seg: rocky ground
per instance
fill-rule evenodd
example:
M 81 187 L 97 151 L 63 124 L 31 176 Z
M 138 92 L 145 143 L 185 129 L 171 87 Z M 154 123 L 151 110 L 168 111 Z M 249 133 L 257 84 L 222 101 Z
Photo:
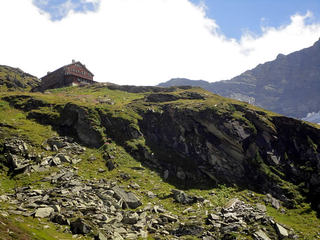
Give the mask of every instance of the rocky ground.
M 49 156 L 33 156 L 32 147 L 24 141 L 17 138 L 7 139 L 5 146 L 5 155 L 13 174 L 27 174 L 44 171 L 53 166 L 59 167 L 57 171 L 39 180 L 50 183 L 50 187 L 46 189 L 41 189 L 30 186 L 16 188 L 12 194 L 5 194 L 0 196 L 0 200 L 9 204 L 7 209 L 1 209 L 2 216 L 19 215 L 26 217 L 45 218 L 63 227 L 64 231 L 70 232 L 75 235 L 88 235 L 100 240 L 109 239 L 131 239 L 146 238 L 151 236 L 155 239 L 180 239 L 186 236 L 193 236 L 199 239 L 236 239 L 239 234 L 259 240 L 288 238 L 293 239 L 297 238 L 293 230 L 278 223 L 266 214 L 266 206 L 260 203 L 252 205 L 233 197 L 222 207 L 214 207 L 210 201 L 200 196 L 189 195 L 183 191 L 174 189 L 168 197 L 173 199 L 178 204 L 182 206 L 180 214 L 174 214 L 162 206 L 151 203 L 143 204 L 137 195 L 127 189 L 134 188 L 139 189 L 140 187 L 137 183 L 133 183 L 129 186 L 122 185 L 114 179 L 86 180 L 78 175 L 77 163 L 81 160 L 77 156 L 87 150 L 71 139 L 66 137 L 54 137 L 46 141 L 42 146 L 44 150 L 50 152 Z M 275 208 L 280 209 L 280 202 L 268 194 L 265 200 L 266 204 L 270 204 Z M 146 194 L 150 200 L 160 197 L 149 190 Z M 196 209 L 207 208 L 204 215 L 198 213 Z M 97 169 L 102 172 L 107 170 Z M 129 177 L 125 175 L 121 178 Z
M 18 92 L 19 88 L 8 89 L 4 84 L 0 89 L 0 239 L 48 240 L 91 239 L 288 239 L 319 239 L 320 221 L 316 211 L 320 212 L 319 198 L 320 194 L 320 130 L 317 126 L 275 114 L 243 103 L 218 96 L 198 88 L 185 87 L 179 88 L 120 86 L 109 84 L 97 84 L 88 86 L 53 89 L 44 93 Z M 10 79 L 20 71 L 0 67 L 0 78 Z M 17 80 L 29 77 L 22 74 Z

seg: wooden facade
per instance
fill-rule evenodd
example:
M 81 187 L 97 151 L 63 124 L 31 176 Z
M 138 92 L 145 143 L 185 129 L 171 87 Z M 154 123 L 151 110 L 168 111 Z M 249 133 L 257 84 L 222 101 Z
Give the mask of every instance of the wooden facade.
M 92 80 L 94 75 L 81 63 L 80 62 L 76 62 L 73 60 L 71 64 L 67 65 L 64 66 L 52 72 L 47 72 L 49 73 L 45 76 L 41 78 L 41 90 L 44 91 L 44 90 L 69 86 L 76 86 L 81 85 L 92 84 L 96 82 Z

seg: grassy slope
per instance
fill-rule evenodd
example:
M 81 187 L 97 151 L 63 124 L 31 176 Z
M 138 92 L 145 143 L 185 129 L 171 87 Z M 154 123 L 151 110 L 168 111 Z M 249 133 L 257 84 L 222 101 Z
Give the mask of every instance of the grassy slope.
M 180 214 L 187 207 L 173 202 L 173 199 L 168 197 L 173 186 L 166 182 L 155 172 L 150 169 L 136 170 L 142 165 L 126 152 L 122 147 L 111 141 L 111 143 L 99 149 L 89 149 L 82 155 L 83 161 L 78 164 L 79 174 L 84 178 L 104 178 L 118 180 L 122 185 L 127 186 L 131 183 L 137 183 L 141 186 L 139 190 L 132 189 L 142 200 L 145 205 L 150 201 L 163 206 L 175 214 Z M 21 94 L 28 95 L 51 104 L 63 105 L 69 102 L 73 102 L 79 105 L 89 107 L 96 107 L 105 108 L 116 116 L 131 120 L 138 117 L 128 105 L 134 102 L 135 108 L 149 108 L 148 104 L 140 104 L 137 100 L 143 98 L 144 94 L 131 93 L 110 90 L 105 88 L 93 87 L 71 88 L 53 90 L 46 94 L 36 93 L 24 93 L 18 92 L 2 93 L 0 97 Z M 27 118 L 25 112 L 10 107 L 8 103 L 0 100 L 0 117 L 2 125 L 0 129 L 0 141 L 4 141 L 5 137 L 18 136 L 33 144 L 35 152 L 42 153 L 41 143 L 48 138 L 57 134 L 50 126 L 41 125 Z M 10 215 L 8 219 L 0 218 L 0 227 L 0 236 L 4 236 L 3 239 L 23 239 L 72 239 L 71 234 L 63 233 L 64 229 L 46 221 Z M 292 210 L 286 209 L 285 215 L 268 207 L 269 214 L 275 217 L 279 222 L 291 227 L 307 239 L 314 239 L 320 226 L 320 220 L 316 218 L 315 214 L 307 204 L 298 209 Z M 194 215 L 201 218 L 205 218 L 205 211 L 211 211 L 214 207 L 224 205 L 230 198 L 237 197 L 248 202 L 254 203 L 263 201 L 264 196 L 257 194 L 253 195 L 238 189 L 221 186 L 214 189 L 207 190 L 191 189 L 187 191 L 192 194 L 200 195 L 211 201 L 212 205 L 201 208 L 195 203 L 192 207 L 197 212 L 189 213 L 184 217 Z M 179 100 L 174 102 L 177 108 L 186 108 L 199 109 L 209 106 L 216 108 L 222 115 L 232 110 L 232 117 L 241 118 L 242 113 L 233 109 L 233 104 L 247 106 L 247 104 L 227 99 L 211 94 L 200 89 L 191 90 L 207 95 L 207 100 Z M 39 182 L 40 177 L 50 173 L 46 172 L 41 174 L 21 175 L 11 178 L 6 175 L 7 170 L 3 165 L 0 174 L 0 194 L 7 192 L 12 192 L 13 188 L 18 186 L 33 185 L 37 187 L 50 188 L 50 184 L 45 185 Z M 97 173 L 98 168 L 107 169 L 102 155 L 105 148 L 112 152 L 119 167 L 112 172 Z M 161 197 L 153 199 L 146 197 L 146 191 L 151 191 Z M 11 206 L 2 202 L 0 205 L 1 209 L 0 214 Z M 130 175 L 130 180 L 123 180 L 120 176 L 122 172 Z M 98 104 L 101 99 L 105 99 L 108 103 Z M 96 156 L 96 161 L 87 160 L 92 156 Z M 264 110 L 249 106 L 255 110 L 264 111 Z M 44 225 L 50 226 L 42 231 Z M 58 171 L 54 167 L 49 171 Z M 12 229 L 7 233 L 7 228 Z M 167 103 L 158 103 L 162 105 Z
M 6 66 L 0 65 L 0 92 L 4 92 L 8 90 L 11 91 L 28 91 L 35 87 L 39 84 L 39 80 L 35 77 L 31 75 L 26 73 L 19 69 Z

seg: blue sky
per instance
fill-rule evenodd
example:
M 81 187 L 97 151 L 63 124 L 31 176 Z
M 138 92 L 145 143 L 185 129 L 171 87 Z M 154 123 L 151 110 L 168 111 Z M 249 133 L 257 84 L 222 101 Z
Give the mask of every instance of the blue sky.
M 0 38 L 0 45 L 5 46 L 0 53 L 0 64 L 17 67 L 39 77 L 68 63 L 73 59 L 80 61 L 87 66 L 90 71 L 94 73 L 96 81 L 138 85 L 154 85 L 172 78 L 181 77 L 192 79 L 202 79 L 211 82 L 230 79 L 264 62 L 274 60 L 279 53 L 286 54 L 308 47 L 315 43 L 320 38 L 320 0 L 156 0 L 0 0 L 0 22 L 7 23 L 1 25 L 1 30 L 8 37 Z
M 216 23 L 220 26 L 220 30 L 225 36 L 239 39 L 244 32 L 248 31 L 254 34 L 261 34 L 261 26 L 277 27 L 290 23 L 290 16 L 291 16 L 297 13 L 304 14 L 308 11 L 313 12 L 313 18 L 308 21 L 320 21 L 320 0 L 192 0 L 190 1 L 196 4 L 204 3 L 207 8 L 207 15 L 211 18 L 216 20 Z
M 70 10 L 72 10 L 76 12 L 82 12 L 84 13 L 97 10 L 99 6 L 99 1 L 93 1 L 73 0 L 33 0 L 33 3 L 39 8 L 45 12 L 49 13 L 52 21 L 58 21 L 62 19 L 67 15 Z
M 206 7 L 206 13 L 209 18 L 214 19 L 219 26 L 219 31 L 227 37 L 232 38 L 240 39 L 245 32 L 250 32 L 251 34 L 262 35 L 262 27 L 277 27 L 291 23 L 290 22 L 290 17 L 296 13 L 305 14 L 309 11 L 313 12 L 313 17 L 307 20 L 310 22 L 319 21 L 320 19 L 320 0 L 191 0 L 189 1 L 197 5 L 204 4 Z M 52 21 L 58 21 L 64 18 L 70 10 L 77 12 L 84 12 L 96 11 L 99 7 L 100 1 L 70 0 L 33 0 L 34 4 L 41 9 L 50 14 Z

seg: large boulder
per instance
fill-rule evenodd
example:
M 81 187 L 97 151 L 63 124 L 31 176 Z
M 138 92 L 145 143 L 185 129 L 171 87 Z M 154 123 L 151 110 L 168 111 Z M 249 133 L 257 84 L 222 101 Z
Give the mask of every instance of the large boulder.
M 50 217 L 50 216 L 54 211 L 55 210 L 51 207 L 46 207 L 42 208 L 38 208 L 36 211 L 34 216 L 37 217 L 41 218 L 45 218 Z
M 127 192 L 120 188 L 121 187 L 115 186 L 111 189 L 114 191 L 114 197 L 119 200 L 122 199 L 124 203 L 124 207 L 128 207 L 132 209 L 134 209 L 142 205 L 141 201 L 137 198 L 137 196 L 131 192 Z
M 184 204 L 191 204 L 196 202 L 197 200 L 197 198 L 193 196 L 189 195 L 184 192 L 180 190 L 176 190 L 174 189 L 172 190 L 173 198 L 174 198 L 176 202 Z

